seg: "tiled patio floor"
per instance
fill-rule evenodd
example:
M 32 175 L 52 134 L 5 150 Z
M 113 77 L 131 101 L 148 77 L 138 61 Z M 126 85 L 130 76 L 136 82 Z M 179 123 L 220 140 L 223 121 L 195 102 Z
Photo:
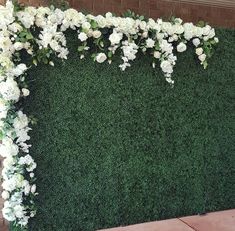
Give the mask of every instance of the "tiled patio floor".
M 201 216 L 192 216 L 167 220 L 145 223 L 123 227 L 99 230 L 102 231 L 235 231 L 235 209 L 232 210 L 229 210 L 211 213 Z

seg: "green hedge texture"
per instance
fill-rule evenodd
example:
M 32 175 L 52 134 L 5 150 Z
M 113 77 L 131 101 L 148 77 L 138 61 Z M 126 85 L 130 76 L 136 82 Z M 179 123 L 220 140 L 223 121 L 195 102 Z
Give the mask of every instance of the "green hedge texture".
M 74 35 L 69 35 L 70 57 L 65 63 L 57 60 L 54 67 L 42 65 L 30 71 L 29 80 L 31 95 L 25 102 L 27 113 L 37 117 L 38 123 L 31 132 L 32 154 L 38 165 L 36 173 L 39 194 L 37 198 L 38 214 L 30 223 L 30 231 L 90 231 L 102 228 L 112 227 L 226 209 L 235 208 L 235 171 L 234 138 L 235 30 L 218 29 L 217 32 L 220 42 L 207 70 L 202 69 L 191 49 L 179 56 L 174 74 L 176 82 L 173 88 L 166 82 L 159 68 L 152 70 L 150 57 L 139 57 L 130 68 L 123 72 L 118 68 L 119 58 L 111 65 L 94 63 L 89 57 L 81 61 L 76 50 L 78 45 Z

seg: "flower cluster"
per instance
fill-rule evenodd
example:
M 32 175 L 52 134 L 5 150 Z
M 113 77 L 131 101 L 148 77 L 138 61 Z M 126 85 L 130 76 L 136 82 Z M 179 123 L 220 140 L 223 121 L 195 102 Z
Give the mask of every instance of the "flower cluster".
M 56 56 L 62 59 L 67 59 L 69 53 L 65 34 L 66 30 L 73 30 L 77 33 L 78 45 L 78 50 L 81 59 L 85 57 L 89 51 L 95 62 L 102 63 L 106 62 L 111 63 L 115 55 L 120 57 L 121 62 L 119 66 L 122 71 L 131 66 L 131 62 L 137 58 L 138 53 L 147 54 L 152 57 L 152 67 L 155 68 L 157 61 L 163 73 L 169 83 L 173 84 L 172 74 L 177 60 L 177 53 L 185 52 L 190 44 L 194 46 L 196 54 L 201 64 L 206 68 L 208 59 L 212 54 L 213 46 L 219 41 L 215 36 L 215 30 L 208 25 L 198 26 L 191 23 L 183 23 L 181 19 L 175 18 L 170 22 L 165 22 L 161 19 L 154 20 L 141 17 L 117 17 L 108 12 L 105 16 L 86 15 L 73 9 L 69 9 L 65 11 L 47 7 L 28 7 L 17 10 L 10 0 L 4 6 L 0 6 L 0 155 L 5 158 L 3 163 L 4 167 L 2 174 L 3 178 L 3 191 L 2 196 L 5 200 L 3 215 L 8 221 L 14 221 L 16 225 L 26 226 L 30 217 L 35 216 L 35 208 L 33 198 L 37 194 L 36 189 L 34 171 L 36 164 L 29 154 L 30 145 L 26 142 L 31 138 L 28 133 L 31 129 L 29 125 L 30 120 L 23 112 L 18 103 L 21 99 L 28 96 L 30 92 L 27 88 L 26 79 L 26 73 L 30 66 L 43 62 L 53 66 L 52 56 Z M 21 51 L 26 52 L 31 58 L 29 63 L 23 63 L 21 59 Z

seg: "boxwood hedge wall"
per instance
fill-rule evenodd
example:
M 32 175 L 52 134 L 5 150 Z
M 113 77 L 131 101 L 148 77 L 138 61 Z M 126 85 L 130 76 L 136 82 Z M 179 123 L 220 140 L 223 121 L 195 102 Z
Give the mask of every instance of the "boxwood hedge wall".
M 176 83 L 173 89 L 165 81 L 160 69 L 152 70 L 149 57 L 139 57 L 126 72 L 121 72 L 118 66 L 118 58 L 112 65 L 95 63 L 89 58 L 80 60 L 76 51 L 78 44 L 73 35 L 69 35 L 70 57 L 65 63 L 57 61 L 54 68 L 42 65 L 30 71 L 28 79 L 32 94 L 26 101 L 26 112 L 37 117 L 38 123 L 31 132 L 32 154 L 38 164 L 37 172 L 39 197 L 37 197 L 38 215 L 30 224 L 30 231 L 89 231 L 101 228 L 111 227 L 225 209 L 234 208 L 235 204 L 234 106 L 235 68 L 235 30 L 217 30 L 220 42 L 207 70 L 203 70 L 194 56 L 192 49 L 184 54 L 180 54 L 174 75 Z

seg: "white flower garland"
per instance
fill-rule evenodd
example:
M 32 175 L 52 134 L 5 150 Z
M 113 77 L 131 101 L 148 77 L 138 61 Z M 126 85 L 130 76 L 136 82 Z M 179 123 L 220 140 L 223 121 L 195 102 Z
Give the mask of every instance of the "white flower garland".
M 170 22 L 165 22 L 161 19 L 155 20 L 151 19 L 145 20 L 141 17 L 134 19 L 130 17 L 116 17 L 109 13 L 104 16 L 85 15 L 73 9 L 69 9 L 65 11 L 46 7 L 27 7 L 16 11 L 11 1 L 7 1 L 6 6 L 0 6 L 0 141 L 0 155 L 5 158 L 3 163 L 4 167 L 2 174 L 3 178 L 3 191 L 2 196 L 5 200 L 3 211 L 4 218 L 21 226 L 27 226 L 29 218 L 35 216 L 35 208 L 33 199 L 36 194 L 35 176 L 33 172 L 36 167 L 36 163 L 28 153 L 30 145 L 26 143 L 30 138 L 27 132 L 31 130 L 28 125 L 30 121 L 17 104 L 20 99 L 29 95 L 29 91 L 25 82 L 25 75 L 30 66 L 21 62 L 19 51 L 24 50 L 32 57 L 32 64 L 37 65 L 37 63 L 42 62 L 54 65 L 50 57 L 54 54 L 61 59 L 67 59 L 69 52 L 66 46 L 66 39 L 64 32 L 69 29 L 77 31 L 79 45 L 78 51 L 82 60 L 90 49 L 95 62 L 102 63 L 106 61 L 110 64 L 114 55 L 120 54 L 122 62 L 120 66 L 122 71 L 131 66 L 131 61 L 135 60 L 138 52 L 151 54 L 153 68 L 158 61 L 168 83 L 173 84 L 172 73 L 177 60 L 176 53 L 187 50 L 188 43 L 192 42 L 195 47 L 195 51 L 201 64 L 206 68 L 214 44 L 218 43 L 218 38 L 215 37 L 215 30 L 208 25 L 202 26 L 196 26 L 191 23 L 182 23 L 182 19 L 176 18 Z M 92 47 L 97 48 L 92 52 Z

